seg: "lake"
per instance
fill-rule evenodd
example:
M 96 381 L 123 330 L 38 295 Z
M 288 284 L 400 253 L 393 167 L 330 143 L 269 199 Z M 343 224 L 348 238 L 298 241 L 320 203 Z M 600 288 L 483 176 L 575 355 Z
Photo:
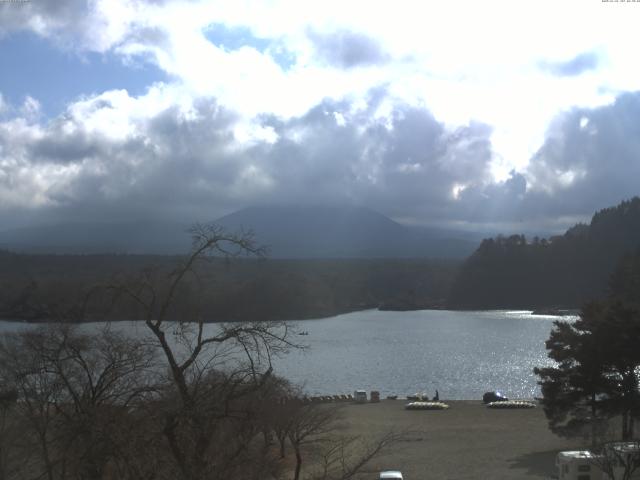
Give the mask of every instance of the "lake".
M 547 356 L 544 343 L 557 317 L 532 315 L 523 311 L 445 311 L 431 310 L 407 312 L 385 312 L 369 310 L 318 320 L 298 322 L 298 327 L 310 333 L 300 338 L 309 345 L 308 353 L 294 352 L 276 362 L 276 369 L 290 379 L 304 386 L 309 394 L 352 393 L 354 389 L 379 390 L 383 397 L 390 394 L 405 395 L 423 391 L 432 397 L 438 388 L 441 399 L 481 399 L 483 393 L 489 390 L 498 390 L 512 398 L 529 398 L 540 395 L 532 369 L 536 366 L 554 365 Z
M 442 399 L 480 399 L 485 391 L 498 390 L 513 398 L 531 398 L 540 394 L 532 368 L 554 364 L 547 356 L 544 343 L 557 317 L 532 315 L 527 311 L 449 311 L 431 310 L 404 312 L 386 312 L 367 310 L 328 318 L 296 322 L 299 329 L 310 333 L 296 338 L 309 347 L 304 352 L 295 351 L 275 361 L 275 372 L 302 386 L 309 395 L 322 395 L 352 393 L 354 389 L 379 390 L 383 397 L 391 394 L 406 395 L 422 391 L 433 397 L 437 388 Z M 119 322 L 112 325 L 136 335 L 145 333 L 144 324 L 132 322 Z M 20 323 L 2 322 L 0 332 L 13 331 L 30 326 Z

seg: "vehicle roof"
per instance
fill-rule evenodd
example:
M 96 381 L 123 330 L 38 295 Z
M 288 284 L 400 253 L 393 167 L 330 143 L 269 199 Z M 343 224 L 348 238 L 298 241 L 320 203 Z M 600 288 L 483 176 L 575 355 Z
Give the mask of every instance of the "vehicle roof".
M 582 450 L 580 451 L 563 451 L 558 453 L 558 457 L 561 458 L 583 458 L 587 459 L 595 457 L 594 456 L 591 451 Z
M 640 451 L 640 444 L 637 442 L 613 442 L 606 445 L 606 446 L 615 450 L 619 452 L 626 453 L 632 453 Z
M 383 471 L 382 473 L 381 471 L 379 478 L 382 479 L 403 479 L 402 473 L 399 471 Z

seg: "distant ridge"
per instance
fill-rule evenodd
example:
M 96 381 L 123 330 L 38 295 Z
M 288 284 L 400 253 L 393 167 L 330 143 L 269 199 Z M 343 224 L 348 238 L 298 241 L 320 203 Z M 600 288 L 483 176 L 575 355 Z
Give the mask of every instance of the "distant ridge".
M 22 228 L 0 232 L 0 249 L 4 249 L 24 253 L 49 254 L 156 254 L 162 255 L 184 253 L 189 250 L 191 243 L 190 237 L 187 232 L 188 226 L 176 223 L 153 221 L 142 221 L 140 222 L 83 222 L 55 224 Z
M 463 258 L 472 253 L 479 243 L 461 235 L 437 229 L 416 229 L 404 226 L 373 210 L 363 207 L 301 206 L 258 206 L 246 208 L 221 218 L 215 222 L 229 230 L 250 229 L 255 232 L 257 244 L 268 246 L 270 257 L 296 259 L 385 258 Z M 192 245 L 187 224 L 157 221 L 103 223 L 99 222 L 58 224 L 24 228 L 0 232 L 0 248 L 23 253 L 90 254 L 100 253 L 173 255 L 187 253 Z

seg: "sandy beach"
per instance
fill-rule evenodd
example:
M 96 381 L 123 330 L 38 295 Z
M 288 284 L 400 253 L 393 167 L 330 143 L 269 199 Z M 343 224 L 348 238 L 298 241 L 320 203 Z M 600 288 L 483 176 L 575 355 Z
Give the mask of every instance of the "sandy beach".
M 441 411 L 409 411 L 404 409 L 406 400 L 384 400 L 377 404 L 346 405 L 343 410 L 345 430 L 349 433 L 365 435 L 372 438 L 390 429 L 401 430 L 406 429 L 415 432 L 407 439 L 390 448 L 387 454 L 373 462 L 371 478 L 377 478 L 373 472 L 388 469 L 402 470 L 406 480 L 423 479 L 544 479 L 556 475 L 554 464 L 557 451 L 578 448 L 584 443 L 582 439 L 568 441 L 554 435 L 549 431 L 542 408 L 509 410 L 495 410 L 486 408 L 480 401 L 447 401 L 451 408 Z

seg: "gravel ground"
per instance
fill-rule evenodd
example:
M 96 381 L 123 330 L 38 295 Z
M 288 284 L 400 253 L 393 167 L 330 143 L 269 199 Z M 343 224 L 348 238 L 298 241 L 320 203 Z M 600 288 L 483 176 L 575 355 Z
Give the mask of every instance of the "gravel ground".
M 373 438 L 391 429 L 414 431 L 407 440 L 394 445 L 385 456 L 374 460 L 372 471 L 401 469 L 406 480 L 425 479 L 481 479 L 546 479 L 556 475 L 555 456 L 558 451 L 579 448 L 584 444 L 581 439 L 568 441 L 554 435 L 549 431 L 542 408 L 505 410 L 488 409 L 480 401 L 449 401 L 450 409 L 440 411 L 408 411 L 404 409 L 405 400 L 384 400 L 378 404 L 346 405 L 343 410 L 344 427 L 348 433 L 358 434 Z M 370 478 L 378 478 L 373 472 Z

